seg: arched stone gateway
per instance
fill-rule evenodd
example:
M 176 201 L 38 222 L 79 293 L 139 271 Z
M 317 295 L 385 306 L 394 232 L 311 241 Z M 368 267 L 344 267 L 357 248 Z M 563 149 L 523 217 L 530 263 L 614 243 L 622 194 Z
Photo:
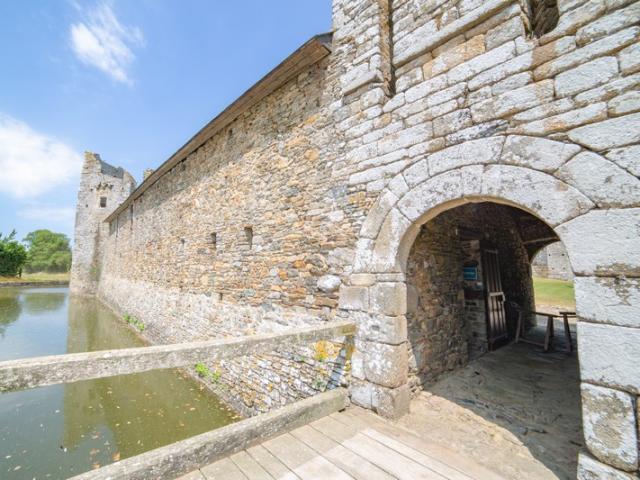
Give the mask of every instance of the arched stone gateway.
M 640 299 L 636 298 L 640 280 L 640 180 L 607 159 L 578 145 L 526 136 L 495 136 L 452 146 L 424 158 L 394 176 L 380 194 L 361 228 L 353 272 L 347 285 L 341 286 L 340 307 L 360 325 L 353 363 L 352 399 L 355 403 L 376 410 L 382 415 L 396 417 L 408 411 L 409 401 L 407 347 L 407 290 L 405 274 L 408 254 L 421 226 L 444 211 L 469 203 L 492 202 L 519 208 L 545 222 L 566 245 L 575 279 L 578 324 L 580 372 L 583 403 L 583 425 L 587 447 L 598 460 L 624 470 L 632 470 L 637 464 L 637 438 L 633 409 L 640 390 Z

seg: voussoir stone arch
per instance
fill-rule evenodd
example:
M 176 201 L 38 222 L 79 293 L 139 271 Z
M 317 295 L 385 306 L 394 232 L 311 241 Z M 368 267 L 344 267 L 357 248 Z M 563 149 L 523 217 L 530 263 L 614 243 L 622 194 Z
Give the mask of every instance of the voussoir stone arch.
M 420 160 L 394 177 L 380 194 L 361 229 L 354 268 L 355 273 L 403 273 L 409 250 L 420 226 L 440 213 L 463 203 L 489 201 L 511 205 L 527 211 L 555 228 L 599 206 L 599 197 L 614 198 L 605 206 L 634 207 L 640 200 L 640 184 L 637 178 L 630 175 L 625 184 L 626 195 L 618 195 L 620 185 L 602 186 L 598 189 L 590 188 L 593 180 L 576 178 L 567 172 L 575 171 L 575 162 L 596 162 L 600 171 L 618 169 L 613 163 L 576 145 L 534 137 L 518 136 L 497 136 L 467 142 L 444 149 Z
M 636 287 L 640 274 L 640 181 L 610 161 L 577 145 L 535 137 L 515 136 L 496 136 L 452 146 L 421 159 L 394 176 L 380 193 L 361 228 L 356 250 L 353 273 L 340 289 L 340 308 L 358 324 L 353 366 L 352 398 L 354 402 L 390 416 L 400 415 L 408 409 L 407 325 L 406 321 L 407 295 L 405 271 L 408 255 L 421 226 L 441 213 L 462 204 L 488 201 L 512 206 L 527 211 L 549 225 L 565 245 L 576 279 L 576 301 L 579 317 L 592 323 L 580 323 L 579 334 L 583 339 L 594 338 L 593 349 L 584 343 L 581 352 L 581 378 L 597 383 L 618 386 L 629 391 L 640 391 L 640 373 L 627 362 L 618 369 L 607 369 L 595 360 L 593 366 L 582 357 L 602 358 L 595 354 L 599 332 L 596 324 L 600 322 L 636 327 L 639 310 L 626 304 L 627 292 Z M 640 360 L 640 353 L 626 342 L 619 347 L 609 341 L 607 349 L 617 348 L 618 356 Z M 604 299 L 616 306 L 603 312 Z M 600 302 L 586 301 L 589 297 L 598 298 Z

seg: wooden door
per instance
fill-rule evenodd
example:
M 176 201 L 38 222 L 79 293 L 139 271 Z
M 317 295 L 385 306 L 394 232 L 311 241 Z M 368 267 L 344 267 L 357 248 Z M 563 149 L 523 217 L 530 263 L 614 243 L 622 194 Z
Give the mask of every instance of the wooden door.
M 509 338 L 508 334 L 505 307 L 505 297 L 502 288 L 500 274 L 498 253 L 497 249 L 485 248 L 482 255 L 483 259 L 482 263 L 485 288 L 486 314 L 488 340 L 490 349 L 494 349 L 497 341 Z

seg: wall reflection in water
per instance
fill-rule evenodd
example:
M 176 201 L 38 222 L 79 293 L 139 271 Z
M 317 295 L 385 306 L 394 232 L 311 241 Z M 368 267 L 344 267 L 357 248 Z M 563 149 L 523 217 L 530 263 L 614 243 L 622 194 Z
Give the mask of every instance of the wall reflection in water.
M 233 422 L 238 417 L 214 396 L 178 370 L 164 370 L 43 388 L 29 391 L 0 395 L 0 477 L 10 479 L 53 478 L 63 478 L 153 449 Z M 68 304 L 68 320 L 63 331 L 55 333 L 67 341 L 61 351 L 45 353 L 69 353 L 141 346 L 142 342 L 133 331 L 105 307 L 89 298 L 68 298 L 66 290 L 51 297 L 43 292 L 34 295 L 20 292 L 12 299 L 0 300 L 0 326 L 6 321 L 16 326 L 36 313 L 51 312 Z M 0 350 L 4 342 L 0 338 Z

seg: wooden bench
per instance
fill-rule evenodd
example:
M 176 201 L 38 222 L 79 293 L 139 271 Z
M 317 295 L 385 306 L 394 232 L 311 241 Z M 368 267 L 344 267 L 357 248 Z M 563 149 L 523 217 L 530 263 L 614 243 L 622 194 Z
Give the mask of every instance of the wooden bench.
M 545 351 L 549 351 L 552 344 L 552 340 L 555 336 L 554 325 L 554 318 L 562 318 L 563 322 L 566 343 L 566 347 L 562 351 L 569 353 L 573 351 L 572 339 L 568 319 L 576 317 L 576 313 L 569 311 L 561 311 L 558 315 L 545 312 L 532 311 L 523 309 L 518 305 L 511 302 L 518 316 L 516 332 L 515 343 L 522 342 L 542 347 Z M 524 313 L 541 316 L 547 319 L 544 341 L 542 342 L 534 340 L 525 336 L 525 328 Z

